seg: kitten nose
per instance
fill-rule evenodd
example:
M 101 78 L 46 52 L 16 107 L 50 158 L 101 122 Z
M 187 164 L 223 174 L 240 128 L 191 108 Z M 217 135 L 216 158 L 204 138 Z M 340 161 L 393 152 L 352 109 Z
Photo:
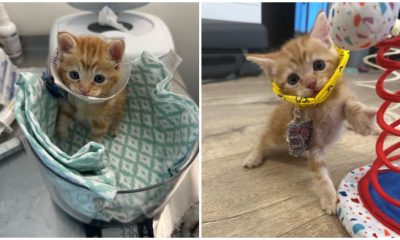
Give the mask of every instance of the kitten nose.
M 317 82 L 314 78 L 314 80 L 309 81 L 307 87 L 307 88 L 311 89 L 315 89 L 316 88 L 316 84 Z
M 80 86 L 79 89 L 82 94 L 86 96 L 89 92 L 90 90 L 87 88 Z

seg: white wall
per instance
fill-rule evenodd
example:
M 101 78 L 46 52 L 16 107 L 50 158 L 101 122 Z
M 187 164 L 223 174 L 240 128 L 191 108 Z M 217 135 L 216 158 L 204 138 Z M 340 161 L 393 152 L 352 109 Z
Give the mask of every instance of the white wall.
M 199 67 L 199 18 L 198 3 L 151 3 L 137 10 L 143 12 L 154 14 L 164 20 L 172 33 L 175 43 L 177 53 L 183 58 L 183 62 L 179 69 L 181 74 L 191 93 L 198 103 Z M 20 35 L 24 36 L 29 35 L 45 35 L 49 34 L 53 22 L 59 17 L 63 15 L 74 13 L 80 11 L 71 7 L 65 3 L 4 3 L 6 9 L 11 19 L 17 25 Z
M 261 23 L 261 3 L 253 2 L 240 3 L 240 2 L 233 3 L 202 3 L 202 18 L 209 19 L 225 20 L 230 21 L 242 22 L 257 23 Z

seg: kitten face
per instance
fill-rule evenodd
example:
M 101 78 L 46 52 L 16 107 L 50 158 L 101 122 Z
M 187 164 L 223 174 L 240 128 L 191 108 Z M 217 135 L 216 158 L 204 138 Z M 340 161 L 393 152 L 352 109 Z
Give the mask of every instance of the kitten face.
M 274 65 L 270 74 L 271 78 L 281 87 L 283 93 L 291 95 L 306 97 L 315 97 L 318 93 L 325 85 L 332 75 L 338 64 L 338 55 L 336 51 L 333 47 L 329 49 L 319 41 L 307 36 L 295 39 L 286 44 L 279 52 L 279 54 L 275 61 Z
M 69 33 L 61 31 L 58 35 L 58 50 L 60 54 L 60 60 L 58 68 L 58 74 L 65 85 L 74 92 L 87 96 L 96 97 L 108 97 L 115 84 L 119 81 L 120 75 L 120 63 L 123 56 L 125 43 L 121 40 L 115 40 L 108 43 L 97 37 L 90 36 L 76 37 Z
M 325 14 L 321 13 L 318 16 L 312 31 L 309 35 L 298 37 L 286 43 L 278 52 L 267 54 L 257 54 L 249 55 L 248 59 L 257 63 L 261 66 L 269 77 L 279 85 L 284 94 L 306 97 L 315 97 L 328 81 L 334 72 L 339 62 L 338 54 L 329 35 L 329 26 Z

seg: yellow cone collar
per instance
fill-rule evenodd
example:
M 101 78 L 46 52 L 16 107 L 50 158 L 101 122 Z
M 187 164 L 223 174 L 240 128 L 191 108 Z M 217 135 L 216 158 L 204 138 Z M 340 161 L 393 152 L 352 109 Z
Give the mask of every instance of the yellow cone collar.
M 293 104 L 297 107 L 301 109 L 313 106 L 323 102 L 326 100 L 336 85 L 337 84 L 337 80 L 341 77 L 350 56 L 350 52 L 347 50 L 336 48 L 339 55 L 340 59 L 339 63 L 335 71 L 329 80 L 325 85 L 315 97 L 303 97 L 283 94 L 278 84 L 274 81 L 272 81 L 272 89 L 274 93 L 284 100 Z

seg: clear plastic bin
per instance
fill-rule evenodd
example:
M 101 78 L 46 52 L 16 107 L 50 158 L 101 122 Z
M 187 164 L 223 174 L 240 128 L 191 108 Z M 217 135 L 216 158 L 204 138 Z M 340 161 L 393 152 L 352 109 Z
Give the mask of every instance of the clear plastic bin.
M 191 165 L 198 154 L 198 143 L 193 149 L 191 154 L 185 163 L 174 176 L 160 183 L 143 188 L 130 190 L 118 191 L 115 197 L 112 201 L 108 201 L 99 195 L 83 186 L 69 180 L 59 175 L 45 165 L 35 152 L 25 137 L 21 135 L 21 140 L 28 155 L 28 157 L 33 159 L 37 162 L 53 201 L 68 214 L 82 223 L 100 227 L 113 227 L 133 224 L 153 217 L 160 213 L 169 200 Z M 123 213 L 130 212 L 131 214 L 129 218 L 122 221 L 114 219 L 107 219 L 107 211 L 119 212 Z

